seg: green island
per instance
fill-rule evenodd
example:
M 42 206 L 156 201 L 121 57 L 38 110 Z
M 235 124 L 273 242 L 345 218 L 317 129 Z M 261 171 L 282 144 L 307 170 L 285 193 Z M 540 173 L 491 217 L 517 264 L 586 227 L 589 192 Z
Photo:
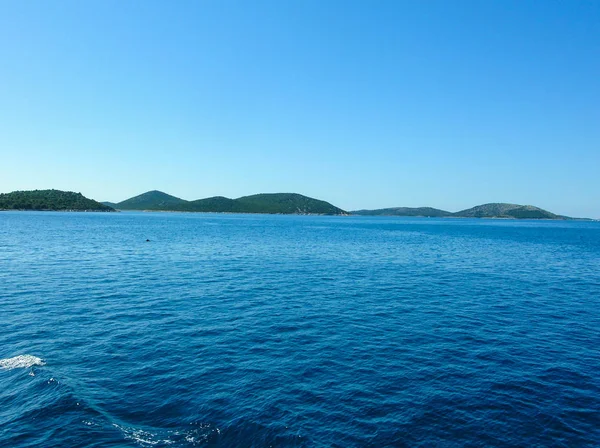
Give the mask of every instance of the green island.
M 232 199 L 220 196 L 188 201 L 159 191 L 153 190 L 117 203 L 104 202 L 105 205 L 121 210 L 164 211 L 199 212 L 244 213 L 289 214 L 348 215 L 345 211 L 327 202 L 294 193 L 283 193 L 259 194 Z
M 79 193 L 50 189 L 49 190 L 16 191 L 9 193 L 0 194 L 0 210 L 28 210 L 51 211 L 82 211 L 115 212 L 114 208 L 93 200 L 87 198 Z

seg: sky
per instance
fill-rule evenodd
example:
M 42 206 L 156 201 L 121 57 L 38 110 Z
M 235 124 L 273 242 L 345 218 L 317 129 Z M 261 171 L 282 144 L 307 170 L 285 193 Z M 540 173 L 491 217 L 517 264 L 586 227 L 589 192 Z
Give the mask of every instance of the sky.
M 0 0 L 0 192 L 52 188 L 80 192 L 90 198 L 117 202 L 155 188 L 188 200 L 220 195 L 234 198 L 262 192 L 295 192 L 322 199 L 347 210 L 401 206 L 428 206 L 456 211 L 492 201 L 536 205 L 559 214 L 600 218 L 600 1 L 590 0 L 427 0 L 298 0 L 274 1 L 189 0 L 166 1 L 138 0 Z

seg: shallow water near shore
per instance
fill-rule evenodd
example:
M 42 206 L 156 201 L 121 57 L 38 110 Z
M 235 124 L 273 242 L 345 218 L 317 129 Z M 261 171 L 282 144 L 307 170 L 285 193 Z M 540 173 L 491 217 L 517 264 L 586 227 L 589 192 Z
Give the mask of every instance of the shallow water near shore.
M 0 446 L 21 447 L 251 446 L 308 447 L 400 446 L 445 447 L 482 446 L 600 446 L 600 223 L 596 222 L 143 213 L 96 214 L 92 213 L 0 212 Z

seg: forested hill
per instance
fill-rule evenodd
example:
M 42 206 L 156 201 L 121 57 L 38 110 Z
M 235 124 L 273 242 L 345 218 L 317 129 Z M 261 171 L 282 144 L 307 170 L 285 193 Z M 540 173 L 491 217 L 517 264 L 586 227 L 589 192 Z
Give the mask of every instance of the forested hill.
M 55 211 L 91 211 L 114 212 L 114 209 L 98 202 L 85 197 L 80 193 L 56 190 L 50 190 L 15 191 L 10 193 L 0 194 L 0 210 L 32 210 Z
M 345 211 L 327 202 L 294 193 L 259 194 L 232 199 L 220 196 L 213 197 L 192 201 L 188 201 L 154 190 L 115 204 L 115 208 L 122 210 L 175 211 L 198 212 L 252 213 L 281 214 L 311 214 L 334 215 L 346 215 Z
M 156 190 L 152 190 L 137 196 L 128 199 L 115 204 L 115 208 L 122 210 L 171 210 L 180 205 L 186 204 L 189 202 Z
M 345 211 L 327 202 L 294 193 L 275 193 L 273 194 L 258 194 L 239 198 L 235 200 L 241 204 L 243 209 L 249 212 L 264 213 L 304 214 L 347 215 Z

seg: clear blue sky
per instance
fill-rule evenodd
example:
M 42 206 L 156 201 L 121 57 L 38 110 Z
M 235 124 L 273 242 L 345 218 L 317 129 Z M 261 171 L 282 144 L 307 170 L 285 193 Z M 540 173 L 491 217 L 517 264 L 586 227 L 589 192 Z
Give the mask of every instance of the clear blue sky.
M 93 199 L 118 201 L 155 188 L 189 200 L 218 195 L 234 197 L 261 192 L 296 192 L 330 201 L 345 209 L 399 206 L 432 206 L 454 211 L 485 202 L 512 202 L 537 205 L 558 213 L 600 218 L 600 1 L 553 0 L 401 1 L 300 0 L 296 1 L 178 1 L 118 0 L 60 1 L 0 0 L 0 193 L 18 189 L 53 188 L 78 191 Z

